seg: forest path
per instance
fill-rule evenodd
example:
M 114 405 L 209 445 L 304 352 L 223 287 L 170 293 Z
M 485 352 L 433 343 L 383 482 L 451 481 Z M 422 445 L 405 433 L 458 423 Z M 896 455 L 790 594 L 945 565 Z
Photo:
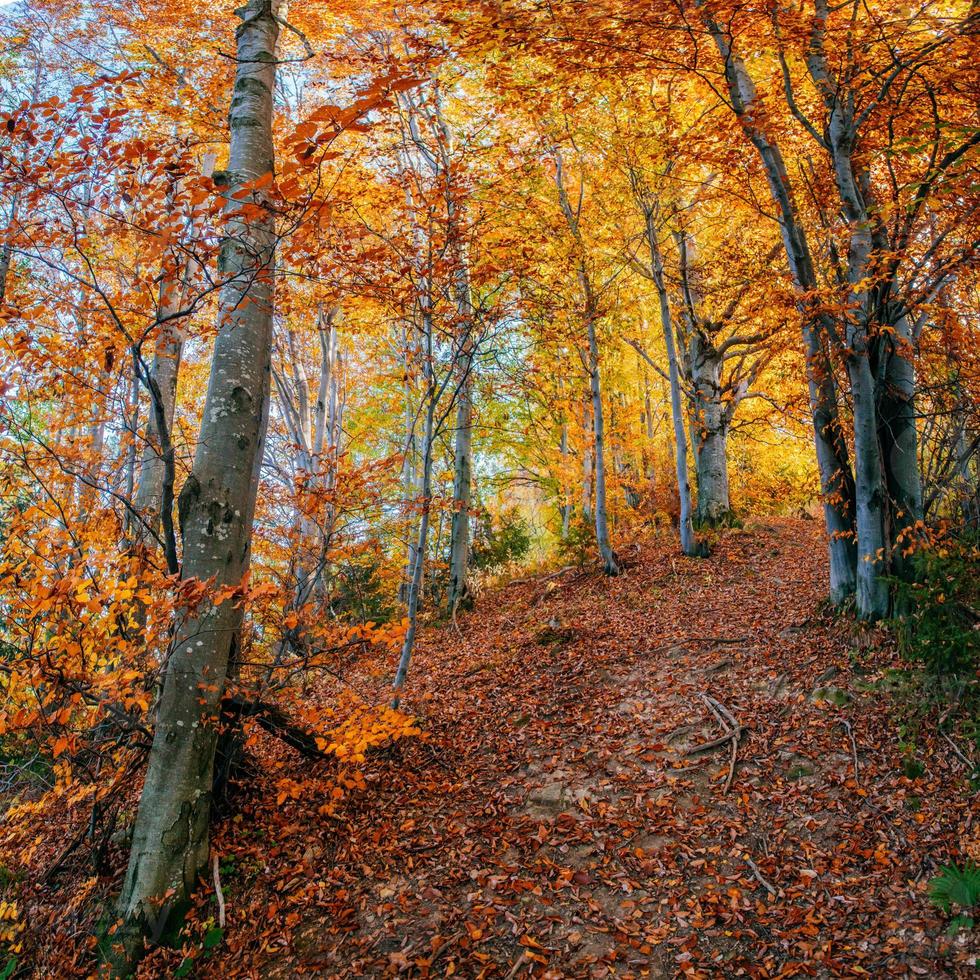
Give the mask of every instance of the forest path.
M 682 559 L 666 536 L 625 551 L 627 573 L 615 580 L 583 571 L 526 581 L 489 593 L 454 626 L 424 630 L 405 705 L 426 733 L 370 764 L 367 790 L 351 796 L 333 821 L 318 816 L 316 794 L 272 806 L 276 789 L 257 792 L 241 827 L 264 827 L 254 848 L 265 870 L 232 886 L 227 939 L 207 975 L 226 976 L 240 969 L 264 976 L 705 976 L 968 976 L 970 948 L 942 936 L 943 922 L 927 907 L 925 882 L 972 820 L 958 760 L 927 737 L 918 749 L 926 774 L 913 780 L 902 773 L 896 721 L 876 686 L 891 658 L 877 631 L 834 624 L 819 613 L 826 588 L 825 553 L 817 523 L 772 519 L 725 533 L 709 560 Z M 706 699 L 715 699 L 743 728 L 732 773 L 731 741 L 699 754 L 687 751 L 724 734 Z M 243 869 L 250 853 L 239 831 L 220 831 L 217 847 L 236 851 Z M 283 763 L 296 780 L 309 768 L 292 759 Z M 373 680 L 380 694 L 387 664 L 377 663 Z

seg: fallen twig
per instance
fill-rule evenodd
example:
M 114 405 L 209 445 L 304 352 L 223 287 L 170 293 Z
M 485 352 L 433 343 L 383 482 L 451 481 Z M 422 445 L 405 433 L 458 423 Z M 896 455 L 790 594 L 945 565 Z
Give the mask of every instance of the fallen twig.
M 463 931 L 457 931 L 445 941 L 433 955 L 429 963 L 429 971 L 442 956 L 446 952 L 462 937 Z
M 727 794 L 733 781 L 737 759 L 738 743 L 738 738 L 734 737 L 731 741 L 731 757 L 728 774 L 723 789 L 723 793 Z
M 517 973 L 520 968 L 524 963 L 525 959 L 525 954 L 523 950 L 504 980 L 511 980 Z
M 959 748 L 951 737 L 946 733 L 940 730 L 941 735 L 950 746 L 957 757 L 968 769 L 972 770 L 976 768 L 976 764 L 971 761 Z
M 748 856 L 748 855 L 744 855 L 744 859 L 751 869 L 753 876 L 774 898 L 777 894 L 776 889 L 765 879 L 755 862 Z
M 683 724 L 665 736 L 665 742 L 669 743 L 679 737 L 692 731 L 695 726 L 692 724 Z
M 855 782 L 859 784 L 859 765 L 857 747 L 851 724 L 847 719 L 841 719 L 841 723 L 848 735 L 851 744 L 853 761 Z
M 683 755 L 688 756 L 712 749 L 728 743 L 731 739 L 739 737 L 744 729 L 740 727 L 734 731 L 730 731 L 720 737 L 693 747 L 685 751 Z
M 734 776 L 737 759 L 738 744 L 743 729 L 740 723 L 725 706 L 715 699 L 703 693 L 699 696 L 725 733 L 722 737 L 700 745 L 688 750 L 684 754 L 689 755 L 725 744 L 730 742 L 731 750 L 731 756 L 728 774 L 723 789 L 723 793 L 727 793 L 731 786 Z
M 225 928 L 225 903 L 220 881 L 219 860 L 218 852 L 214 852 L 212 868 L 213 870 L 213 880 L 218 907 L 218 923 L 221 928 Z

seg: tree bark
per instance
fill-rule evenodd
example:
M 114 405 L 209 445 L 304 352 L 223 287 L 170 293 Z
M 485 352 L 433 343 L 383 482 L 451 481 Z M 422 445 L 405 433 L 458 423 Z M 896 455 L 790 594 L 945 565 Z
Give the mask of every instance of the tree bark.
M 254 188 L 275 169 L 272 130 L 278 27 L 276 0 L 249 0 L 238 15 L 236 71 L 230 115 L 230 145 L 224 239 L 219 262 L 229 279 L 219 295 L 218 328 L 194 466 L 178 501 L 184 540 L 183 578 L 225 586 L 239 586 L 248 568 L 252 527 L 269 403 L 274 275 L 275 229 L 265 190 Z M 178 622 L 163 681 L 156 728 L 136 821 L 129 864 L 118 907 L 123 927 L 111 938 L 116 947 L 111 962 L 115 974 L 127 974 L 141 954 L 145 937 L 158 938 L 174 923 L 206 863 L 214 760 L 220 710 L 233 644 L 242 624 L 241 603 L 228 600 L 184 611 Z
M 594 313 L 590 312 L 587 319 L 587 331 L 589 351 L 589 364 L 590 386 L 592 400 L 595 452 L 595 525 L 597 544 L 606 574 L 612 576 L 618 575 L 621 570 L 617 559 L 611 545 L 608 527 L 604 444 L 605 438 L 599 358 L 599 352 Z
M 409 624 L 404 640 L 393 686 L 392 708 L 398 710 L 414 650 L 431 514 L 433 456 L 437 395 L 432 363 L 432 324 L 428 314 L 424 312 L 427 348 L 423 369 L 426 380 L 426 410 L 423 436 L 421 498 L 421 514 L 408 583 L 407 602 L 407 616 Z
M 596 324 L 599 314 L 597 298 L 590 275 L 580 223 L 581 197 L 578 209 L 572 206 L 566 187 L 561 153 L 556 147 L 552 152 L 555 165 L 555 181 L 560 207 L 575 245 L 578 279 L 581 290 L 587 345 L 587 368 L 591 398 L 595 457 L 594 461 L 595 497 L 593 508 L 597 546 L 607 575 L 618 575 L 621 570 L 611 544 L 608 525 L 604 443 L 605 437 L 599 352 Z M 587 509 L 588 485 L 585 481 L 583 488 L 583 510 Z M 587 469 L 583 480 L 589 481 Z
M 459 369 L 460 381 L 457 393 L 457 407 L 455 433 L 455 452 L 450 550 L 449 586 L 447 599 L 448 609 L 452 611 L 469 596 L 467 579 L 470 553 L 470 518 L 472 491 L 472 438 L 473 406 L 472 389 L 473 349 L 473 306 L 468 273 L 465 263 L 465 252 L 460 248 L 459 260 L 461 264 L 458 303 L 462 327 L 462 338 Z
M 592 478 L 593 464 L 592 445 L 593 435 L 589 417 L 590 412 L 588 400 L 583 405 L 582 421 L 583 437 L 582 466 L 582 489 L 581 504 L 583 521 L 586 525 L 592 522 Z
M 562 520 L 561 525 L 560 540 L 564 542 L 569 537 L 573 507 L 565 482 L 565 477 L 567 470 L 567 460 L 569 456 L 569 436 L 567 419 L 563 418 L 561 424 L 559 449 L 562 461 L 562 468 L 558 483 L 559 507 Z
M 696 524 L 700 526 L 718 526 L 729 520 L 731 513 L 727 451 L 728 429 L 729 424 L 726 409 L 721 397 L 721 376 L 723 361 L 715 346 L 697 329 L 692 329 L 690 339 L 690 366 L 694 400 L 694 452 L 697 487 Z
M 641 202 L 644 211 L 645 231 L 650 258 L 650 272 L 658 296 L 662 329 L 668 360 L 668 370 L 675 449 L 675 468 L 678 487 L 680 513 L 679 522 L 679 537 L 683 554 L 692 557 L 703 556 L 703 547 L 694 534 L 688 464 L 688 446 L 683 407 L 679 365 L 675 341 L 675 333 L 668 292 L 664 275 L 664 266 L 657 233 L 655 209 L 652 202 Z
M 705 8 L 705 0 L 695 0 L 720 55 L 733 110 L 745 135 L 758 152 L 777 211 L 781 235 L 789 267 L 801 299 L 799 304 L 803 320 L 802 330 L 807 364 L 808 388 L 818 468 L 820 475 L 830 566 L 830 592 L 832 601 L 839 604 L 855 593 L 857 569 L 856 531 L 854 517 L 855 486 L 845 439 L 839 418 L 838 397 L 830 360 L 825 345 L 832 331 L 826 314 L 813 308 L 812 297 L 819 286 L 805 230 L 800 220 L 788 174 L 780 148 L 765 132 L 760 122 L 766 117 L 758 105 L 755 87 L 742 60 L 733 49 L 731 39 Z
M 138 348 L 136 354 L 137 375 L 149 390 L 150 402 L 145 442 L 139 458 L 135 508 L 143 516 L 136 535 L 146 547 L 164 523 L 164 549 L 175 553 L 168 555 L 172 566 L 176 560 L 175 543 L 168 540 L 172 535 L 172 509 L 174 496 L 175 466 L 173 435 L 178 381 L 183 350 L 184 334 L 181 312 L 187 301 L 189 288 L 198 264 L 193 261 L 180 259 L 163 271 L 157 307 L 153 362 L 147 372 Z M 215 157 L 209 152 L 205 157 L 202 169 L 205 176 L 213 176 Z
M 894 333 L 883 337 L 879 344 L 885 349 L 878 354 L 888 358 L 878 396 L 879 436 L 889 501 L 888 519 L 893 569 L 897 575 L 907 579 L 911 573 L 911 565 L 904 551 L 911 548 L 918 533 L 916 524 L 923 519 L 922 480 L 918 457 L 918 434 L 916 420 L 916 384 L 913 343 L 908 318 L 904 315 L 897 317 Z

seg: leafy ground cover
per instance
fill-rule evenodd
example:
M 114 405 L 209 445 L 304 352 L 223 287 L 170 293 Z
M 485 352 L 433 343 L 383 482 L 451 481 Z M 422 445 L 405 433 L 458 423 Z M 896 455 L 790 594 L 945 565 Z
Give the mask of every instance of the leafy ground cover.
M 820 530 L 815 523 L 773 519 L 726 531 L 709 560 L 681 559 L 668 538 L 649 539 L 623 555 L 627 573 L 616 579 L 574 568 L 496 588 L 454 623 L 424 631 L 405 705 L 423 734 L 373 756 L 339 798 L 335 770 L 302 760 L 280 742 L 259 736 L 254 749 L 258 773 L 217 828 L 214 843 L 225 916 L 222 930 L 214 887 L 202 891 L 192 942 L 181 952 L 158 950 L 142 965 L 142 976 L 263 977 L 325 976 L 604 977 L 974 976 L 980 947 L 976 930 L 947 935 L 947 920 L 928 901 L 928 882 L 940 866 L 979 853 L 980 832 L 967 764 L 927 722 L 910 748 L 890 679 L 899 662 L 884 629 L 852 625 L 822 614 L 826 570 Z M 39 962 L 83 965 L 85 925 L 69 936 L 57 897 L 39 888 L 29 921 Z M 370 699 L 383 698 L 391 663 L 361 659 L 344 676 L 309 690 L 310 699 L 335 699 L 340 685 Z M 116 876 L 123 869 L 123 848 L 108 861 Z M 91 887 L 110 890 L 117 881 L 109 872 Z

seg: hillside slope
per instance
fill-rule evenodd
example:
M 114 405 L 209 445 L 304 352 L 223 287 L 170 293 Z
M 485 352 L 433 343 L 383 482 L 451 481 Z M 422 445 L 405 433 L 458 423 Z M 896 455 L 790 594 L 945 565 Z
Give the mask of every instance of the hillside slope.
M 915 780 L 904 775 L 894 708 L 876 687 L 891 659 L 883 635 L 821 618 L 826 570 L 818 527 L 811 523 L 772 520 L 727 533 L 710 560 L 682 560 L 669 540 L 656 540 L 626 553 L 627 573 L 613 581 L 584 570 L 521 582 L 488 594 L 454 626 L 424 630 L 405 705 L 426 733 L 369 762 L 366 789 L 351 793 L 331 820 L 318 814 L 329 780 L 283 748 L 267 746 L 267 766 L 236 817 L 217 831 L 228 920 L 222 944 L 198 968 L 206 976 L 646 976 L 968 976 L 978 948 L 944 936 L 944 921 L 929 908 L 924 885 L 937 867 L 977 834 L 961 761 L 927 730 L 916 748 L 925 773 Z M 382 689 L 390 664 L 361 663 L 352 682 L 364 693 Z M 689 750 L 721 737 L 725 711 L 743 730 L 732 769 L 731 741 L 695 754 Z M 165 967 L 165 956 L 147 962 L 148 976 Z

